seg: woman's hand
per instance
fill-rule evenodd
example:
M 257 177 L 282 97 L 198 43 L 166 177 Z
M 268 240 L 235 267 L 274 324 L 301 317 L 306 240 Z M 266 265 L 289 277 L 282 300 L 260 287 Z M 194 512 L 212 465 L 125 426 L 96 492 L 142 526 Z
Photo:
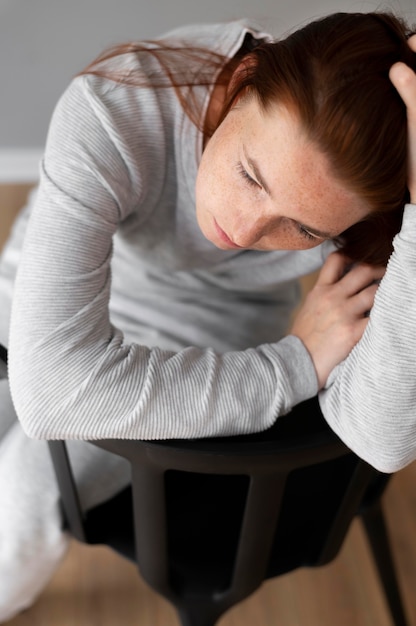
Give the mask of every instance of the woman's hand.
M 290 333 L 300 338 L 311 355 L 317 375 L 320 390 L 324 385 L 331 371 L 335 366 L 345 359 L 361 337 L 368 322 L 367 313 L 372 307 L 379 280 L 384 276 L 385 269 L 362 264 L 355 265 L 348 271 L 351 261 L 341 254 L 336 252 L 330 255 L 324 265 L 314 288 L 310 291 L 293 324 Z
M 404 63 L 398 62 L 391 67 L 389 76 L 391 81 L 406 105 L 407 109 L 408 132 L 409 144 L 409 161 L 408 184 L 410 195 L 410 199 L 413 204 L 416 204 L 416 75 L 414 71 Z M 408 43 L 412 50 L 416 53 L 416 34 L 409 38 Z

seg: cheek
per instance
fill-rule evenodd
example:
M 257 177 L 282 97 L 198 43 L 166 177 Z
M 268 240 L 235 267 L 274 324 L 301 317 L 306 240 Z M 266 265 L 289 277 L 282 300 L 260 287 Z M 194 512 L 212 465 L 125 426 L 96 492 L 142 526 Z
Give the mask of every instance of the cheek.
M 196 205 L 197 211 L 207 211 L 214 213 L 224 205 L 228 204 L 230 199 L 229 188 L 226 178 L 226 167 L 218 167 L 215 161 L 205 158 L 201 162 L 198 172 L 195 187 Z
M 215 235 L 214 230 L 214 220 L 221 211 L 219 200 L 218 185 L 218 180 L 208 160 L 202 161 L 197 174 L 195 189 L 196 217 L 199 227 L 206 238 L 212 241 L 212 237 Z
M 211 185 L 210 181 L 212 176 L 210 171 L 209 164 L 202 160 L 198 170 L 195 187 L 195 192 L 196 204 L 197 212 L 207 208 L 209 206 L 210 198 L 209 190 Z
M 276 237 L 272 238 L 263 238 L 255 248 L 262 251 L 297 250 L 307 250 L 311 249 L 320 245 L 320 243 L 317 243 L 300 240 L 299 238 L 290 237 Z
M 204 183 L 204 173 L 201 167 L 198 170 L 196 179 L 195 184 L 195 197 L 197 210 L 200 203 L 200 201 L 204 194 L 203 195 Z

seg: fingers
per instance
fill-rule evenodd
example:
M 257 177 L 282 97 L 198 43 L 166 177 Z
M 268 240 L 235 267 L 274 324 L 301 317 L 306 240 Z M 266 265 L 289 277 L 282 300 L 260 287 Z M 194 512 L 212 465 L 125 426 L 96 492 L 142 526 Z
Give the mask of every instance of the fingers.
M 390 79 L 393 84 L 406 105 L 408 113 L 408 118 L 416 118 L 416 73 L 408 66 L 402 62 L 397 62 L 391 68 L 389 74 Z M 416 53 L 416 33 L 409 38 L 407 42 L 411 50 Z
M 361 318 L 364 316 L 367 317 L 369 312 L 372 308 L 374 303 L 374 299 L 378 288 L 378 284 L 374 284 L 367 287 L 361 291 L 351 298 L 349 300 L 347 305 L 351 313 L 354 317 Z
M 351 268 L 351 259 L 340 253 L 333 253 L 326 260 L 317 282 L 308 295 L 293 322 L 291 333 L 301 339 L 312 358 L 320 385 L 324 384 L 330 371 L 347 356 L 360 339 L 369 321 L 368 313 L 372 308 L 378 285 L 373 283 L 383 276 L 386 268 L 374 267 L 363 264 L 354 264 Z
M 405 64 L 400 62 L 395 64 L 391 67 L 389 75 L 392 82 L 406 106 L 408 127 L 409 152 L 408 169 L 408 187 L 410 194 L 410 202 L 416 203 L 416 73 L 409 67 Z M 409 40 L 409 46 L 416 51 L 416 36 L 412 36 Z
M 389 75 L 390 79 L 405 103 L 408 109 L 408 114 L 412 115 L 416 115 L 416 73 L 408 66 L 402 62 L 398 62 L 391 67 Z M 411 50 L 416 53 L 416 33 L 409 38 L 407 42 Z
M 411 68 L 402 62 L 398 62 L 393 65 L 390 70 L 389 75 L 391 81 L 406 105 L 408 114 L 408 119 L 416 119 L 416 75 Z M 414 44 L 416 48 L 416 40 Z
M 316 285 L 325 286 L 333 285 L 337 282 L 347 297 L 352 296 L 368 286 L 375 281 L 379 281 L 384 275 L 385 271 L 385 267 L 377 267 L 364 264 L 358 264 L 352 265 L 351 259 L 340 253 L 336 252 L 329 255 L 320 272 Z
M 409 47 L 415 52 L 416 52 L 416 33 L 409 38 L 407 44 L 408 42 Z
M 379 282 L 385 273 L 385 267 L 378 267 L 362 264 L 357 264 L 339 281 L 339 285 L 347 297 L 350 297 L 360 292 L 368 287 L 376 281 Z
M 354 327 L 354 335 L 355 343 L 354 345 L 360 340 L 368 324 L 369 320 L 368 318 L 364 318 L 357 320 L 357 321 Z
M 339 281 L 345 273 L 351 264 L 351 260 L 344 255 L 338 252 L 334 252 L 328 256 L 321 270 L 316 285 L 330 285 Z

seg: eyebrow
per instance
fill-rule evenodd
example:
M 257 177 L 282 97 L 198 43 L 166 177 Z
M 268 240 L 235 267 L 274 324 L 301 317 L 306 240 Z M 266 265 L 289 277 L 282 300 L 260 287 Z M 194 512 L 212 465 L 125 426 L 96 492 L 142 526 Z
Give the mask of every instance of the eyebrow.
M 247 162 L 254 174 L 257 180 L 269 196 L 272 197 L 272 194 L 270 189 L 263 177 L 255 160 L 248 156 L 248 155 L 243 144 L 243 152 Z M 323 239 L 333 239 L 338 236 L 327 232 L 321 231 L 315 228 L 309 226 L 296 220 L 291 220 L 297 223 L 303 228 L 307 231 L 316 236 Z

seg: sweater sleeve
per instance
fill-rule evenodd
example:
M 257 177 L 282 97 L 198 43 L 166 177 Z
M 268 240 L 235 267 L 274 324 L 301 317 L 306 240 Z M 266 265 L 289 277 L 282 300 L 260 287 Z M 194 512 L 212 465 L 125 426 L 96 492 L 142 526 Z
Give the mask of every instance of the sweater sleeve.
M 243 351 L 221 354 L 191 347 L 175 353 L 126 343 L 121 332 L 111 324 L 109 314 L 112 238 L 121 220 L 140 209 L 144 197 L 157 187 L 155 177 L 165 175 L 155 164 L 154 149 L 163 150 L 163 128 L 157 141 L 146 143 L 147 132 L 140 138 L 139 126 L 144 123 L 147 129 L 157 129 L 154 106 L 149 106 L 137 119 L 125 103 L 132 93 L 127 86 L 123 103 L 112 94 L 110 112 L 107 98 L 97 96 L 89 81 L 84 77 L 76 80 L 58 104 L 51 123 L 37 198 L 28 226 L 14 291 L 9 348 L 9 372 L 12 395 L 18 416 L 27 434 L 33 438 L 54 439 L 138 438 L 146 439 L 199 437 L 260 431 L 272 425 L 278 415 L 286 413 L 297 403 L 317 393 L 317 383 L 313 365 L 302 343 L 294 337 Z
M 394 251 L 390 259 L 386 273 L 378 289 L 366 331 L 347 359 L 334 370 L 320 396 L 321 408 L 330 426 L 349 447 L 367 462 L 383 472 L 397 471 L 416 459 L 416 335 L 415 331 L 416 305 L 416 206 L 408 205 L 405 210 L 402 228 L 394 241 Z

